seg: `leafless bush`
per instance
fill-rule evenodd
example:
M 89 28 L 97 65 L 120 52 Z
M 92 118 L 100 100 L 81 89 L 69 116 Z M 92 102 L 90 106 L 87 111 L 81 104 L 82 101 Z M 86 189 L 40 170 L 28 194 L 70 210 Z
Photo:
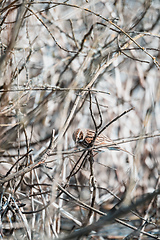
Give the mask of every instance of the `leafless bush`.
M 1 0 L 0 5 L 0 41 L 1 45 L 0 70 L 0 186 L 1 193 L 0 224 L 0 235 L 9 239 L 132 239 L 160 239 L 159 224 L 160 201 L 159 197 L 160 123 L 160 108 L 159 53 L 160 43 L 159 38 L 160 22 L 159 1 L 74 1 L 55 2 L 47 1 L 11 1 Z M 78 128 L 87 128 L 95 130 L 95 136 L 91 145 L 86 148 L 76 147 L 71 135 Z M 120 151 L 109 151 L 101 152 L 93 150 L 94 141 L 102 131 L 119 146 L 128 152 Z

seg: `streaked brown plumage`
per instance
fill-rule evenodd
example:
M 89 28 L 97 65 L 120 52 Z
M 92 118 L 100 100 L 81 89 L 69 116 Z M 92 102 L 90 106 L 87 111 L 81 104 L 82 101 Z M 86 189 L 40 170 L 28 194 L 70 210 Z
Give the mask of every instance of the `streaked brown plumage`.
M 72 137 L 76 144 L 78 144 L 84 148 L 91 147 L 93 146 L 94 147 L 98 150 L 104 150 L 104 148 L 106 148 L 110 150 L 116 150 L 120 151 L 120 150 L 130 154 L 130 155 L 134 156 L 134 155 L 126 150 L 125 150 L 121 148 L 113 141 L 105 135 L 101 133 L 101 134 L 97 136 L 95 140 L 94 139 L 95 135 L 95 131 L 90 129 L 86 129 L 82 128 L 83 129 L 78 128 L 80 129 L 75 130 Z
M 90 129 L 78 129 L 74 131 L 73 136 L 73 140 L 81 146 L 85 148 L 90 147 L 91 147 L 91 144 L 93 144 L 93 146 L 98 148 L 99 147 L 106 147 L 111 150 L 120 150 L 120 148 L 109 138 L 103 134 L 98 135 L 94 141 L 93 143 L 93 140 L 95 135 L 95 131 Z

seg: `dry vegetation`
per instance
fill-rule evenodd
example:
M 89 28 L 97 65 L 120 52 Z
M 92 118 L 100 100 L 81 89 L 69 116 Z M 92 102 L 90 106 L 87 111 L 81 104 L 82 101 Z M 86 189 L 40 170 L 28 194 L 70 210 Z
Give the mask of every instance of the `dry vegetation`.
M 0 41 L 1 45 L 0 68 L 0 199 L 0 237 L 10 239 L 142 239 L 160 239 L 160 184 L 159 180 L 160 142 L 160 75 L 159 71 L 160 53 L 160 0 L 131 0 L 121 1 L 104 0 L 100 1 L 92 0 L 87 1 L 83 0 L 57 1 L 18 1 L 0 0 Z M 71 136 L 76 128 L 86 128 L 95 129 L 98 134 L 101 129 L 105 128 L 103 132 L 112 139 L 122 148 L 130 152 L 131 154 L 121 151 L 106 151 L 96 154 L 92 147 L 85 149 L 76 146 Z

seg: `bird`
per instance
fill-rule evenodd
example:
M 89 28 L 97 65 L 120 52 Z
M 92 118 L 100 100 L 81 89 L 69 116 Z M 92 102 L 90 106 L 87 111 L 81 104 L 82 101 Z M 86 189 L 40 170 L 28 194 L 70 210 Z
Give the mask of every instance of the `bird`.
M 116 150 L 120 151 L 121 150 L 128 153 L 132 155 L 131 153 L 126 150 L 125 150 L 121 148 L 113 141 L 108 137 L 102 133 L 100 134 L 95 138 L 95 136 L 96 132 L 94 130 L 82 128 L 77 128 L 73 133 L 72 137 L 75 143 L 79 145 L 84 148 L 86 148 L 93 147 L 94 149 L 101 150 L 101 147 L 105 148 L 105 147 L 110 150 Z

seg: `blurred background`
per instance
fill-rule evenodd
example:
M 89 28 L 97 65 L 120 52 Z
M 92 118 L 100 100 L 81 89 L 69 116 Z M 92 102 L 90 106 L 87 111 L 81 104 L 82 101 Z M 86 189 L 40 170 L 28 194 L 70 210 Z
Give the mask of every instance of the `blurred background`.
M 159 70 L 160 54 L 160 4 L 158 0 L 114 1 L 107 0 L 99 1 L 94 0 L 88 1 L 81 0 L 59 1 L 14 1 L 0 0 L 0 42 L 1 46 L 0 67 L 0 172 L 2 220 L 1 236 L 10 239 L 36 239 L 52 239 L 63 233 L 69 234 L 75 229 L 85 226 L 99 219 L 100 214 L 87 210 L 78 200 L 105 213 L 114 207 L 119 200 L 124 197 L 130 201 L 146 193 L 152 192 L 159 187 L 160 135 L 160 74 Z M 128 150 L 131 154 L 120 151 L 109 151 L 101 152 L 94 156 L 90 165 L 88 157 L 77 173 L 67 181 L 67 177 L 82 154 L 72 139 L 73 132 L 78 128 L 84 128 L 95 129 L 90 109 L 90 101 L 92 105 L 92 110 L 97 126 L 102 121 L 102 127 L 124 112 L 133 107 L 133 109 L 111 124 L 103 133 L 113 140 L 122 148 Z M 159 220 L 160 200 L 158 195 L 150 202 L 137 210 L 137 215 L 129 214 L 124 221 L 129 221 L 132 226 L 141 227 L 145 231 L 160 236 L 159 227 Z M 109 227 L 81 239 L 124 239 L 134 230 L 120 224 L 111 223 Z M 74 196 L 76 200 L 58 189 L 58 185 L 64 187 L 66 191 Z M 148 236 L 141 235 L 138 239 L 152 239 Z M 96 98 L 101 112 L 100 116 L 96 102 Z M 33 165 L 39 161 L 41 165 Z M 91 94 L 91 102 L 89 95 L 89 89 Z M 30 171 L 26 168 L 31 165 Z

